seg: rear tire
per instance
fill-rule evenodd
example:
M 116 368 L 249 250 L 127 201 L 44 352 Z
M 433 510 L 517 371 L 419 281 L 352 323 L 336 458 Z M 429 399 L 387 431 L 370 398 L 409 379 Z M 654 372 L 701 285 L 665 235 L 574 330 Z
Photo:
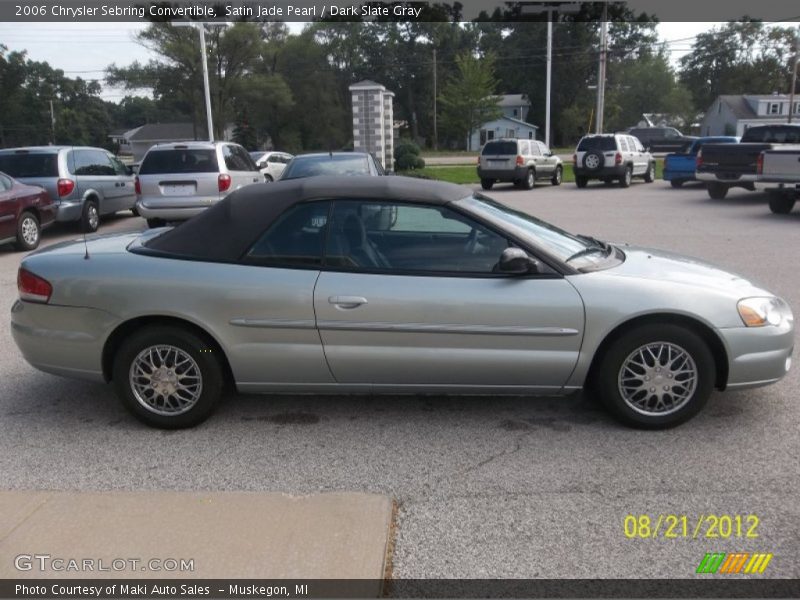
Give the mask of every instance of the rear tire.
M 494 184 L 494 180 L 492 179 L 482 178 L 481 181 L 481 185 L 482 189 L 487 190 L 491 190 Z
M 629 165 L 625 170 L 623 174 L 619 179 L 619 186 L 622 188 L 627 188 L 631 185 L 632 177 L 632 169 Z
M 560 166 L 558 166 L 555 171 L 551 179 L 551 183 L 553 186 L 557 186 L 561 185 L 563 178 L 563 168 Z
M 644 176 L 644 180 L 646 183 L 650 183 L 654 182 L 656 169 L 655 163 L 650 162 L 647 170 Z
M 274 181 L 271 175 L 267 174 L 265 174 L 264 177 L 266 183 L 271 183 Z
M 133 216 L 135 217 L 139 217 L 140 215 L 138 210 L 134 205 L 130 210 Z
M 166 223 L 163 219 L 157 218 L 148 218 L 147 221 L 148 228 L 157 228 L 162 227 L 166 225 Z
M 41 235 L 41 227 L 38 219 L 31 211 L 25 211 L 20 216 L 17 226 L 15 248 L 21 251 L 31 251 L 39 246 Z
M 126 409 L 142 422 L 152 427 L 167 429 L 177 429 L 195 426 L 210 416 L 222 395 L 224 379 L 220 361 L 215 355 L 213 346 L 192 331 L 176 326 L 149 326 L 135 333 L 125 340 L 117 352 L 113 364 L 113 378 L 116 391 Z
M 526 190 L 530 190 L 535 187 L 536 175 L 534 169 L 529 169 L 525 177 L 522 181 L 522 187 Z
M 81 230 L 86 233 L 94 233 L 99 227 L 99 223 L 100 219 L 99 214 L 99 209 L 97 201 L 92 199 L 88 199 L 84 201 L 81 215 L 80 224 Z
M 714 182 L 708 184 L 707 189 L 708 194 L 711 199 L 720 200 L 725 198 L 729 189 L 727 185 L 718 183 L 712 183 Z
M 683 180 L 675 179 L 676 180 L 671 180 L 670 183 L 671 187 L 676 189 L 679 188 L 683 185 Z
M 588 178 L 580 176 L 576 176 L 575 179 L 576 186 L 579 188 L 584 188 L 587 186 L 588 182 Z
M 613 414 L 625 424 L 642 429 L 661 429 L 675 426 L 691 418 L 704 407 L 713 389 L 715 378 L 715 361 L 707 345 L 695 332 L 681 326 L 666 324 L 652 324 L 639 327 L 625 333 L 611 344 L 600 359 L 593 374 L 593 383 L 599 397 Z
M 772 213 L 777 214 L 787 214 L 791 212 L 794 207 L 796 201 L 796 197 L 781 193 L 769 193 L 769 207 Z

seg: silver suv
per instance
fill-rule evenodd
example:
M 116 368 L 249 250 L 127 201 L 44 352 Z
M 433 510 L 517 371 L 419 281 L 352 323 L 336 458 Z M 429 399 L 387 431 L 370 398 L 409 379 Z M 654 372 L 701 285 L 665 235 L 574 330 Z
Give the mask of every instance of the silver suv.
M 642 177 L 648 184 L 655 180 L 656 167 L 654 157 L 645 150 L 638 138 L 625 134 L 593 134 L 582 137 L 573 156 L 576 187 L 584 188 L 590 179 L 598 179 L 607 184 L 617 180 L 621 188 L 629 187 L 633 177 Z
M 101 148 L 72 146 L 43 146 L 5 149 L 0 151 L 0 170 L 25 184 L 39 186 L 46 189 L 57 205 L 56 221 L 65 222 L 79 222 L 83 232 L 97 231 L 101 216 L 124 210 L 133 210 L 136 199 L 133 173 L 111 153 Z
M 488 141 L 483 147 L 479 157 L 477 170 L 483 189 L 488 190 L 492 188 L 495 182 L 512 182 L 517 186 L 532 190 L 536 181 L 542 179 L 549 180 L 554 185 L 561 185 L 563 168 L 561 159 L 552 153 L 548 147 L 542 142 L 534 140 L 509 138 Z
M 151 147 L 143 158 L 136 179 L 137 209 L 140 215 L 147 219 L 149 227 L 158 227 L 169 221 L 178 221 L 188 219 L 221 200 L 231 192 L 254 183 L 263 182 L 264 178 L 250 156 L 241 145 L 229 142 L 193 141 L 161 144 Z

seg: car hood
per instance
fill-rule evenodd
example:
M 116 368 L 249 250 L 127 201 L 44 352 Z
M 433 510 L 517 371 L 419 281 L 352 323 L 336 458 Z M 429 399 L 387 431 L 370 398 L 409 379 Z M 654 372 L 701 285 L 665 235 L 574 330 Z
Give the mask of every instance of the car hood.
M 773 295 L 758 284 L 742 276 L 694 258 L 672 253 L 667 251 L 635 246 L 617 245 L 626 255 L 625 262 L 605 272 L 614 276 L 656 280 L 664 283 L 713 289 L 741 297 L 757 295 Z

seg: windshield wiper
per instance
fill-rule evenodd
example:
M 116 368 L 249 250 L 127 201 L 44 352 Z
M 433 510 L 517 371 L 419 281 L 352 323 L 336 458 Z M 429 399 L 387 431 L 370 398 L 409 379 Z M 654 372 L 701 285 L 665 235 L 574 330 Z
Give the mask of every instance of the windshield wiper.
M 581 234 L 577 234 L 577 237 L 585 241 L 590 243 L 594 246 L 602 249 L 608 252 L 611 248 L 610 244 L 601 240 L 599 240 L 591 236 Z
M 611 254 L 612 246 L 608 243 L 589 236 L 578 234 L 577 237 L 591 244 L 591 245 L 575 253 L 566 259 L 565 262 L 569 262 L 577 258 L 597 252 L 601 252 L 605 255 Z

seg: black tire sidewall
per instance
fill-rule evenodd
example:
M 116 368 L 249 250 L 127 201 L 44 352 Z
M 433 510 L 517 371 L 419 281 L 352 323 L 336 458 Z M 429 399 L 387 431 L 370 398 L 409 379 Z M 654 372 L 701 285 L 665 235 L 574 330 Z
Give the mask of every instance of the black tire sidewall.
M 481 179 L 481 183 L 482 189 L 487 190 L 491 190 L 494 184 L 494 180 L 483 178 L 485 179 Z
M 29 211 L 23 211 L 20 215 L 17 225 L 16 240 L 16 247 L 21 250 L 26 251 L 30 251 L 35 249 L 38 247 L 41 240 L 41 228 L 40 223 L 36 215 Z M 31 245 L 26 242 L 22 234 L 22 229 L 23 221 L 27 218 L 32 219 L 36 225 L 37 231 L 37 239 L 35 244 Z
M 527 190 L 532 190 L 535 186 L 536 177 L 534 169 L 530 168 L 527 173 L 525 177 L 522 181 L 522 186 Z
M 579 188 L 584 188 L 587 186 L 588 182 L 588 178 L 580 176 L 577 176 L 575 179 L 576 186 Z
M 85 200 L 82 208 L 80 224 L 82 232 L 91 233 L 96 232 L 99 227 L 99 206 L 96 200 Z M 98 214 L 98 222 L 97 227 L 92 228 L 89 217 L 89 208 L 93 205 Z
M 219 361 L 215 356 L 216 349 L 201 337 L 186 329 L 172 326 L 151 326 L 135 333 L 123 342 L 113 359 L 113 377 L 115 390 L 126 409 L 138 419 L 149 426 L 165 429 L 177 429 L 195 426 L 208 418 L 213 412 L 221 396 L 224 382 L 223 371 Z M 131 363 L 140 352 L 149 346 L 162 344 L 176 346 L 189 354 L 199 366 L 202 377 L 203 389 L 200 397 L 194 406 L 186 412 L 179 415 L 169 416 L 159 415 L 148 410 L 137 401 L 129 384 L 129 371 Z
M 625 424 L 644 429 L 659 429 L 672 427 L 681 424 L 695 415 L 704 407 L 714 387 L 715 381 L 715 360 L 708 346 L 701 337 L 685 327 L 669 324 L 653 324 L 639 327 L 624 334 L 613 342 L 607 350 L 598 365 L 591 383 L 607 408 L 620 420 Z M 655 342 L 666 342 L 673 343 L 687 351 L 694 361 L 698 371 L 698 383 L 692 398 L 678 411 L 669 415 L 649 417 L 636 412 L 626 404 L 618 390 L 618 374 L 623 363 L 634 350 L 646 344 Z
M 629 187 L 631 183 L 632 179 L 632 170 L 629 165 L 625 170 L 624 174 L 620 177 L 619 182 L 620 187 L 625 188 Z
M 655 179 L 655 163 L 650 163 L 644 177 L 645 182 L 652 183 Z
M 563 168 L 560 166 L 558 166 L 555 171 L 553 177 L 551 181 L 552 185 L 557 186 L 561 184 L 563 179 Z

